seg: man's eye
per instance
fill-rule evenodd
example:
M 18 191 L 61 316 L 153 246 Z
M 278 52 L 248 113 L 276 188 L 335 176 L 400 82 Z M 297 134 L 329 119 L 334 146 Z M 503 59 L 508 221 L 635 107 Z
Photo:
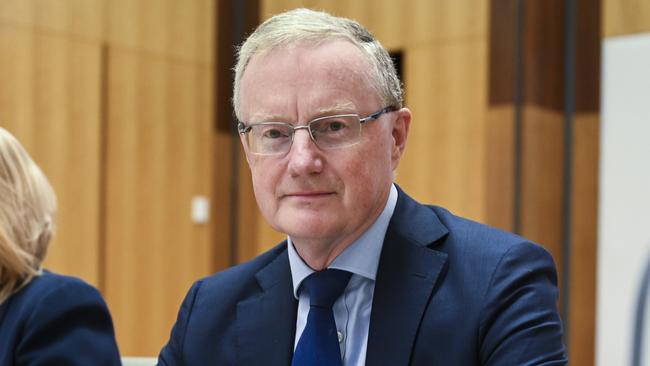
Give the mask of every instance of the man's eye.
M 278 129 L 268 129 L 263 133 L 263 137 L 273 139 L 275 139 L 283 137 L 287 137 L 287 134 Z
M 344 128 L 344 124 L 340 122 L 336 121 L 335 122 L 331 122 L 328 129 L 331 131 L 338 131 Z
M 347 125 L 342 121 L 330 121 L 325 124 L 321 130 L 326 133 L 331 132 L 339 132 L 347 127 Z

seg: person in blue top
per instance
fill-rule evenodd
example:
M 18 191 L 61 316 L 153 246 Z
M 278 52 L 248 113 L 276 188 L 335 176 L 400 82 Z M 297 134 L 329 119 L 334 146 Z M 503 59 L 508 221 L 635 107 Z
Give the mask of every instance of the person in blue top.
M 274 16 L 259 26 L 238 50 L 233 99 L 240 137 L 251 172 L 255 196 L 262 215 L 277 230 L 287 234 L 287 240 L 257 258 L 195 282 L 184 300 L 169 340 L 159 355 L 160 366 L 248 365 L 283 366 L 391 366 L 564 365 L 567 361 L 562 338 L 562 324 L 557 311 L 557 277 L 552 257 L 541 247 L 517 236 L 459 217 L 440 207 L 419 204 L 393 182 L 404 149 L 413 115 L 404 106 L 402 88 L 390 56 L 376 38 L 356 21 L 306 9 L 296 9 Z
M 112 321 L 108 308 L 97 290 L 79 279 L 50 272 L 41 268 L 54 230 L 54 219 L 57 206 L 55 194 L 46 177 L 17 140 L 6 130 L 0 127 L 0 366 L 116 366 L 121 364 L 118 348 L 115 339 Z

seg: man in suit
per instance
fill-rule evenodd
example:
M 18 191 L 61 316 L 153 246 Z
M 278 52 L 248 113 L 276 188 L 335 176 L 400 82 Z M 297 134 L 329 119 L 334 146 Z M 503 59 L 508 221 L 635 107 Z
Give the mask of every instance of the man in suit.
M 167 345 L 161 350 L 159 365 L 561 365 L 566 364 L 561 325 L 556 306 L 556 273 L 552 259 L 544 249 L 522 238 L 455 216 L 440 207 L 420 205 L 393 183 L 394 174 L 405 147 L 412 115 L 403 105 L 402 89 L 387 51 L 358 22 L 300 8 L 276 16 L 259 26 L 240 48 L 234 87 L 234 105 L 241 138 L 252 174 L 255 197 L 263 216 L 276 230 L 287 233 L 289 239 L 251 261 L 196 282 L 187 295 Z

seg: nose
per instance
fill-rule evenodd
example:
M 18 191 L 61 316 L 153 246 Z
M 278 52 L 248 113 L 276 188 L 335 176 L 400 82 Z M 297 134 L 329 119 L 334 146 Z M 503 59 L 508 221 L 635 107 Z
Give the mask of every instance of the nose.
M 308 129 L 299 129 L 295 131 L 291 148 L 288 154 L 289 156 L 288 169 L 291 175 L 295 177 L 296 176 L 317 174 L 321 172 L 323 167 L 323 156 L 321 151 L 312 140 Z

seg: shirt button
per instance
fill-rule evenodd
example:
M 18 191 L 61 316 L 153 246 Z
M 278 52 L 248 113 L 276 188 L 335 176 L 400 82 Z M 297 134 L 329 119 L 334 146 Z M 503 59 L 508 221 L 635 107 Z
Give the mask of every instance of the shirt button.
M 343 342 L 344 336 L 342 332 L 341 331 L 337 331 L 338 342 L 340 343 Z

